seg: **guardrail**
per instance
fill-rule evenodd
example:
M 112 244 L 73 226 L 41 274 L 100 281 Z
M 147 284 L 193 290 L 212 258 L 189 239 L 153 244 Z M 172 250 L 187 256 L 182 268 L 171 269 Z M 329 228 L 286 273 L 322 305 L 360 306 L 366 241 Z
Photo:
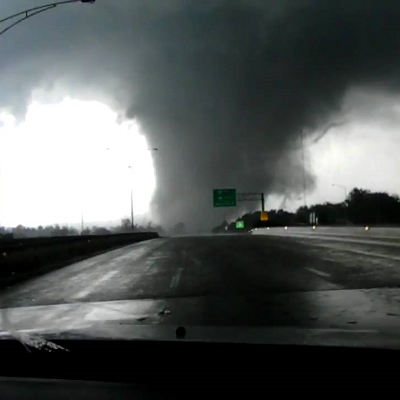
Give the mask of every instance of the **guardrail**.
M 261 228 L 252 229 L 252 234 L 259 235 L 272 235 L 276 234 L 283 235 L 305 235 L 309 236 L 311 235 L 316 237 L 321 236 L 351 237 L 376 238 L 388 240 L 396 240 L 400 241 L 400 227 L 382 227 L 360 226 L 337 227 L 319 226 L 298 227 L 288 226 L 287 227 Z

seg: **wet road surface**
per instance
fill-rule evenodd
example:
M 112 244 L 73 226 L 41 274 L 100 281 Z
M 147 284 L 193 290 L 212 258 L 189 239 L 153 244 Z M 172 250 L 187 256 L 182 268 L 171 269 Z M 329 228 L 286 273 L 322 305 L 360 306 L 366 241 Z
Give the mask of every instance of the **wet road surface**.
M 157 239 L 132 245 L 109 252 L 9 287 L 0 294 L 0 307 L 13 307 L 139 299 L 154 299 L 205 296 L 228 296 L 232 295 L 261 296 L 283 293 L 337 290 L 342 289 L 395 288 L 400 287 L 400 241 L 396 236 L 366 237 L 361 234 L 339 235 L 315 235 L 309 231 L 294 231 L 290 234 L 282 229 L 261 234 L 184 237 Z

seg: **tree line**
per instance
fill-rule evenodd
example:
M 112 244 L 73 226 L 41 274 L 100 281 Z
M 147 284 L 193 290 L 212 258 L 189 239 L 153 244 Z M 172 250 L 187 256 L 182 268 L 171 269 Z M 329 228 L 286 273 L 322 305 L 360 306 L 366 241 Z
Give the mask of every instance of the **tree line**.
M 102 235 L 132 232 L 132 229 L 130 219 L 122 219 L 120 224 L 114 227 L 90 226 L 92 227 L 86 226 L 83 230 L 79 231 L 75 228 L 65 225 L 61 226 L 58 224 L 34 227 L 26 227 L 22 225 L 19 225 L 13 228 L 0 228 L 0 238 L 24 238 L 47 237 L 64 236 L 87 235 Z M 154 225 L 150 222 L 146 225 L 135 225 L 134 231 L 156 231 L 160 233 L 163 232 L 162 226 Z
M 306 225 L 311 224 L 310 215 L 314 213 L 318 220 L 318 224 L 325 225 L 358 225 L 362 224 L 369 225 L 400 225 L 400 199 L 398 195 L 390 195 L 384 192 L 373 192 L 369 190 L 354 188 L 348 195 L 344 202 L 336 203 L 325 202 L 325 203 L 299 207 L 296 212 L 289 212 L 281 209 L 268 211 L 268 222 L 260 222 L 260 211 L 244 214 L 235 221 L 230 223 L 225 221 L 211 231 L 215 233 L 226 231 L 237 231 L 236 226 L 236 221 L 244 221 L 245 226 L 245 230 L 263 226 Z

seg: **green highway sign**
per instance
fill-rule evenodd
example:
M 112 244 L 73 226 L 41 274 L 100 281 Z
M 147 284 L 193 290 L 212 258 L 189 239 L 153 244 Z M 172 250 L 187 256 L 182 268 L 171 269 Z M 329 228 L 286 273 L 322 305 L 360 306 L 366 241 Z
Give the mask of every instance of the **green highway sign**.
M 236 221 L 236 229 L 244 229 L 245 226 L 244 221 Z
M 213 192 L 213 201 L 214 207 L 233 207 L 237 205 L 236 190 L 237 189 L 214 189 Z

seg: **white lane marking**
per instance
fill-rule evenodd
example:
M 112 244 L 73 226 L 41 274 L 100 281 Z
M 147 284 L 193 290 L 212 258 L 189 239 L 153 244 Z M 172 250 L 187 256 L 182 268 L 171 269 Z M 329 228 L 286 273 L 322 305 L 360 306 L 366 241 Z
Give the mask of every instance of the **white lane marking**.
M 194 257 L 192 257 L 192 259 L 196 265 L 197 266 L 201 266 L 201 261 L 198 259 Z
M 118 273 L 118 271 L 114 270 L 115 271 L 110 271 L 107 273 L 94 283 L 88 287 L 82 290 L 73 296 L 74 299 L 80 299 L 87 296 L 95 290 L 96 290 L 99 285 L 104 282 L 108 280 Z
M 188 256 L 188 259 L 193 262 L 196 266 L 200 266 L 201 265 L 201 261 L 197 258 L 193 256 Z
M 134 257 L 139 258 L 147 252 L 151 251 L 159 247 L 165 243 L 165 241 L 157 241 L 160 239 L 155 239 L 147 241 L 131 244 L 114 250 L 108 251 L 98 255 L 85 260 L 74 263 L 68 266 L 69 272 L 73 268 L 81 272 L 87 268 L 96 267 L 105 263 L 113 262 L 118 260 L 122 260 Z M 61 269 L 53 272 L 60 272 L 66 269 Z
M 171 281 L 170 288 L 172 289 L 176 289 L 178 287 L 182 272 L 182 268 L 179 268 L 177 272 L 174 276 Z
M 147 257 L 145 263 L 148 264 L 153 264 L 161 260 L 165 260 L 166 259 L 171 258 L 171 253 L 163 252 L 159 254 L 155 254 L 151 256 Z
M 146 254 L 149 250 L 148 246 L 144 246 L 138 248 L 137 244 L 128 246 L 133 248 L 130 251 L 115 258 L 107 262 L 108 266 L 117 268 L 123 263 L 127 263 L 132 264 L 137 261 Z M 98 290 L 98 286 L 111 278 L 119 272 L 119 270 L 114 270 L 107 273 L 88 287 L 75 294 L 72 298 L 77 300 L 81 299 Z M 142 271 L 142 275 L 146 274 L 147 271 L 152 267 L 153 263 L 146 263 L 147 267 Z M 78 275 L 75 279 L 81 279 Z
M 321 271 L 315 269 L 310 267 L 306 267 L 305 269 L 320 276 L 326 277 L 330 277 L 331 275 L 328 273 Z

